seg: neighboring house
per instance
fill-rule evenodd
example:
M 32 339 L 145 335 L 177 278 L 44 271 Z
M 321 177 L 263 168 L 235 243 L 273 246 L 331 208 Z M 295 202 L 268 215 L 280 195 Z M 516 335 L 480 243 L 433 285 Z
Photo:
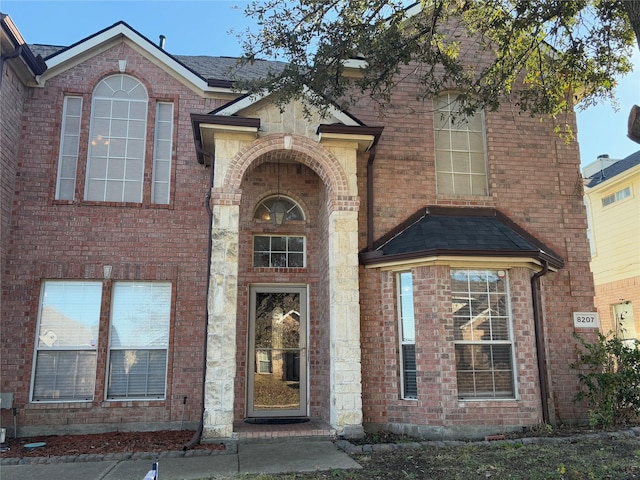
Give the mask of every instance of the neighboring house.
M 595 301 L 601 323 L 601 328 L 604 334 L 612 332 L 624 339 L 640 339 L 640 236 L 640 151 L 620 160 L 614 160 L 607 157 L 599 158 L 584 169 L 583 174 L 585 178 L 585 199 L 589 220 L 589 234 L 592 258 L 591 263 L 596 292 Z
M 520 115 L 509 106 L 451 123 L 456 93 L 446 92 L 431 101 L 415 100 L 415 78 L 408 73 L 392 99 L 393 108 L 381 112 L 365 98 L 351 110 L 305 116 L 301 104 L 290 104 L 282 111 L 265 95 L 248 97 L 234 91 L 227 58 L 174 56 L 121 21 L 69 47 L 29 46 L 46 60 L 46 70 L 18 79 L 25 59 L 5 60 L 1 97 L 16 113 L 2 120 L 3 187 L 2 376 L 0 389 L 14 393 L 20 434 L 194 428 L 202 421 L 205 440 L 241 437 L 246 420 L 257 423 L 263 437 L 273 434 L 270 422 L 312 419 L 325 432 L 350 437 L 362 435 L 364 428 L 382 428 L 440 438 L 470 438 L 535 424 L 584 421 L 587 412 L 572 401 L 580 385 L 569 365 L 575 360 L 573 312 L 593 311 L 593 291 L 577 145 L 558 139 L 549 120 Z M 281 64 L 257 61 L 234 75 L 260 76 Z M 9 17 L 3 17 L 2 30 L 13 31 Z M 588 339 L 596 330 L 580 330 Z

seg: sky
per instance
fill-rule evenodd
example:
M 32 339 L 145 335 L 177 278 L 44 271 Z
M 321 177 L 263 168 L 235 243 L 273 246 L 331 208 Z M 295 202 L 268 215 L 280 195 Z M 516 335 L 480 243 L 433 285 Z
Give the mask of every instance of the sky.
M 148 0 L 140 1 L 118 0 L 99 1 L 85 0 L 0 0 L 0 11 L 9 15 L 28 44 L 40 44 L 69 46 L 121 20 L 153 42 L 158 42 L 160 34 L 166 36 L 165 48 L 170 54 L 183 55 L 240 56 L 242 52 L 241 43 L 237 35 L 253 24 L 244 16 L 244 9 L 249 4 L 249 0 Z M 633 53 L 634 72 L 620 79 L 616 92 L 619 108 L 607 102 L 583 111 L 577 110 L 578 139 L 582 165 L 587 165 L 603 154 L 607 154 L 612 158 L 622 159 L 640 149 L 640 145 L 626 138 L 628 117 L 632 104 L 640 105 L 640 53 L 637 46 Z

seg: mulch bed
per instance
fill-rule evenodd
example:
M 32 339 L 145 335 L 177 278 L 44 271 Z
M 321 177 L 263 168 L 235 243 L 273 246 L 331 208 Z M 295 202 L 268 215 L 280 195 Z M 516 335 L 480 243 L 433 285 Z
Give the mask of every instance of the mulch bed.
M 17 458 L 63 456 L 89 454 L 105 454 L 127 452 L 135 453 L 140 452 L 182 451 L 184 447 L 193 437 L 194 431 L 181 430 L 183 431 L 129 432 L 114 432 L 95 434 L 38 436 L 26 438 L 7 438 L 3 446 L 8 446 L 9 450 L 0 453 L 0 458 Z M 192 449 L 201 450 L 224 450 L 225 446 L 221 444 L 196 444 Z M 29 449 L 25 448 L 26 444 L 45 442 L 45 446 Z

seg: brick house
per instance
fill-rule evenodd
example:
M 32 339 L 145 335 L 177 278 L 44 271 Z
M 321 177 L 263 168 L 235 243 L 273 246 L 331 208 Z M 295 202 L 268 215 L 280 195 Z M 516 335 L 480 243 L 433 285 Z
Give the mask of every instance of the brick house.
M 358 437 L 365 429 L 384 428 L 436 438 L 469 438 L 535 424 L 581 421 L 585 411 L 571 400 L 580 386 L 568 365 L 574 360 L 573 311 L 593 311 L 593 293 L 577 145 L 558 140 L 550 123 L 505 109 L 475 115 L 462 124 L 449 121 L 456 107 L 454 91 L 425 102 L 415 101 L 413 78 L 408 75 L 383 116 L 366 98 L 351 110 L 305 116 L 301 104 L 291 104 L 281 112 L 266 95 L 249 97 L 234 92 L 226 58 L 173 56 L 121 21 L 67 48 L 25 44 L 8 16 L 2 16 L 2 55 L 23 45 L 16 57 L 4 61 L 2 76 L 2 392 L 13 392 L 20 434 L 195 428 L 202 422 L 204 439 L 239 438 L 249 424 L 265 436 L 273 434 L 273 423 L 310 420 L 302 430 Z M 259 61 L 235 75 L 260 75 L 279 64 Z

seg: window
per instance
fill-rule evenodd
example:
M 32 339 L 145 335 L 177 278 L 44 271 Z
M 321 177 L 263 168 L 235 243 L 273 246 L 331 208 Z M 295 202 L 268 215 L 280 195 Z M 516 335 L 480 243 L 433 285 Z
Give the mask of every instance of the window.
M 633 306 L 630 301 L 625 301 L 625 302 L 617 304 L 613 306 L 616 325 L 616 334 L 621 340 L 630 346 L 635 346 L 635 341 L 638 337 L 634 317 Z
M 170 204 L 170 184 L 172 164 L 174 108 L 173 103 L 165 101 L 156 101 L 155 128 L 153 147 L 153 159 L 151 171 L 145 171 L 145 153 L 147 141 L 147 122 L 149 98 L 146 89 L 140 81 L 128 75 L 114 75 L 104 79 L 97 84 L 93 92 L 89 134 L 89 140 L 84 189 L 84 199 L 90 201 L 122 202 L 143 203 L 144 180 L 149 175 L 151 179 L 151 204 Z M 64 98 L 55 200 L 74 200 L 79 156 L 79 144 L 83 129 L 82 117 L 83 99 L 79 96 L 68 96 Z
M 173 124 L 173 104 L 166 102 L 157 102 L 155 134 L 153 174 L 152 193 L 152 202 L 159 204 L 168 204 L 170 195 L 171 158 L 172 152 Z
M 127 75 L 114 75 L 103 80 L 94 88 L 91 118 L 91 127 L 85 198 L 88 200 L 122 202 L 141 202 L 143 181 L 148 99 L 146 88 L 136 79 Z
M 625 198 L 630 197 L 631 193 L 630 186 L 625 188 L 605 197 L 602 198 L 602 206 L 605 207 L 609 205 L 622 200 Z
M 454 93 L 446 93 L 435 98 L 434 113 L 435 147 L 437 192 L 441 194 L 464 195 L 488 195 L 485 147 L 485 137 L 483 113 L 479 112 L 472 116 L 464 116 Z
M 42 286 L 39 310 L 34 367 L 32 378 L 32 401 L 89 401 L 93 399 L 96 373 L 96 354 L 102 292 L 102 283 L 94 281 L 45 281 Z
M 513 370 L 513 347 L 511 337 L 511 323 L 507 300 L 506 271 L 465 270 L 451 270 L 451 286 L 458 395 L 462 399 L 514 398 L 515 394 Z
M 269 236 L 259 235 L 254 237 L 253 253 L 254 259 L 254 267 L 301 268 L 305 266 L 305 239 L 301 236 Z
M 79 141 L 81 124 L 82 98 L 74 96 L 68 96 L 64 98 L 63 109 L 63 116 L 59 154 L 57 182 L 55 198 L 61 200 L 73 200 L 75 195 L 75 187 L 77 167 L 79 151 Z
M 288 221 L 305 220 L 304 213 L 300 206 L 292 200 L 286 197 L 276 195 L 263 199 L 256 208 L 254 214 L 254 219 L 269 221 L 271 221 L 271 213 L 274 202 L 280 201 L 284 204 L 286 215 L 285 220 Z
M 413 293 L 412 276 L 411 272 L 402 272 L 398 274 L 398 308 L 399 324 L 400 354 L 402 398 L 409 399 L 417 399 L 416 363 L 415 350 L 415 323 L 413 299 Z
M 170 322 L 171 284 L 163 282 L 116 282 L 113 289 L 111 317 L 109 367 L 107 393 L 107 399 L 163 399 L 165 395 Z

